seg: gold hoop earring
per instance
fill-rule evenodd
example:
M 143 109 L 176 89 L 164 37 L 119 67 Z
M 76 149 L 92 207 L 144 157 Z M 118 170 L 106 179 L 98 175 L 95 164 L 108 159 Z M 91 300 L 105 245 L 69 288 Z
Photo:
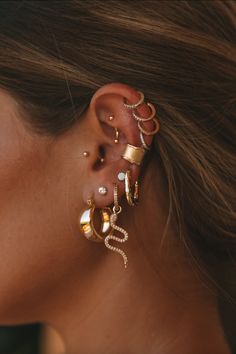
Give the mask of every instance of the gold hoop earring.
M 130 206 L 134 206 L 138 203 L 139 197 L 139 188 L 138 181 L 135 182 L 134 188 L 134 192 L 132 192 L 131 183 L 131 174 L 130 170 L 127 170 L 125 174 L 125 191 L 126 199 L 128 203 Z
M 120 214 L 122 210 L 122 208 L 119 204 L 118 199 L 118 187 L 116 183 L 114 185 L 114 203 L 113 212 L 110 219 L 111 223 L 112 230 L 110 234 L 106 236 L 104 242 L 106 247 L 111 250 L 120 254 L 123 258 L 125 268 L 127 268 L 128 263 L 128 259 L 124 251 L 116 247 L 112 246 L 109 244 L 109 240 L 114 240 L 121 243 L 126 242 L 128 239 L 128 232 L 122 228 L 116 225 L 116 223 L 118 219 L 118 214 Z M 115 230 L 123 234 L 123 238 L 120 238 L 114 235 Z
M 101 225 L 100 230 L 98 233 L 95 227 L 93 222 L 95 210 L 96 208 L 94 203 L 92 199 L 87 200 L 88 207 L 82 212 L 82 214 L 80 218 L 80 229 L 83 235 L 89 240 L 96 242 L 104 242 L 104 238 L 111 230 L 110 217 L 112 213 L 110 208 L 108 207 L 102 208 L 104 209 L 99 209 L 100 214 L 101 218 Z
M 119 142 L 119 132 L 117 128 L 113 128 L 115 129 L 115 137 L 114 141 L 117 145 Z

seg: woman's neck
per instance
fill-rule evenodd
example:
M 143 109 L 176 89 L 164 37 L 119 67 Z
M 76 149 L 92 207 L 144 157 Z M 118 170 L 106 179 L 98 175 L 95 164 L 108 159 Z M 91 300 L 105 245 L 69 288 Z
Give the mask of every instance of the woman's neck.
M 167 215 L 167 207 L 165 187 L 162 183 L 161 178 L 156 177 L 157 183 L 153 183 L 154 179 L 150 172 L 143 182 L 143 186 L 152 184 L 146 199 L 144 195 L 139 206 L 130 210 L 126 208 L 120 221 L 129 231 L 129 239 L 123 248 L 129 257 L 129 264 L 127 270 L 123 268 L 122 259 L 119 255 L 108 250 L 105 255 L 99 246 L 91 248 L 90 260 L 83 265 L 84 272 L 82 277 L 73 271 L 64 284 L 45 311 L 45 322 L 53 326 L 61 335 L 65 342 L 67 350 L 66 354 L 144 354 L 230 354 L 229 350 L 225 340 L 223 331 L 218 315 L 217 300 L 213 293 L 205 286 L 195 270 L 191 266 L 188 256 L 179 241 L 173 225 L 169 228 L 163 242 L 162 237 Z

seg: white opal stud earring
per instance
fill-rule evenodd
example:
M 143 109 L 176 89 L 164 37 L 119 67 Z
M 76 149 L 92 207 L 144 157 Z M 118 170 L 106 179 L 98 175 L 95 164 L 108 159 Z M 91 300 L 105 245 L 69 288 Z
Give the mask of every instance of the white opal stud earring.
M 108 190 L 107 189 L 105 186 L 101 186 L 101 188 L 100 186 L 98 190 L 99 194 L 104 195 L 106 195 Z
M 119 172 L 117 176 L 119 181 L 124 181 L 125 179 L 125 174 L 122 170 L 121 172 Z
M 114 116 L 112 115 L 111 114 L 108 118 L 109 122 L 110 121 L 114 120 Z

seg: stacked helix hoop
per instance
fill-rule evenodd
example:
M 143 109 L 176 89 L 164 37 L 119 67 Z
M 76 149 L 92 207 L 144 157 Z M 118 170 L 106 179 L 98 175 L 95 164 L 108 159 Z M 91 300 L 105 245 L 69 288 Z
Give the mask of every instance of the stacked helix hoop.
M 80 218 L 80 227 L 81 231 L 87 239 L 97 242 L 103 242 L 107 248 L 120 254 L 123 258 L 124 264 L 126 269 L 128 263 L 128 259 L 124 251 L 109 244 L 109 240 L 113 240 L 122 243 L 128 240 L 128 233 L 122 228 L 117 226 L 118 214 L 121 214 L 122 208 L 119 204 L 119 192 L 117 183 L 114 183 L 114 205 L 112 211 L 109 207 L 105 207 L 99 210 L 101 221 L 100 232 L 97 231 L 93 222 L 94 214 L 96 208 L 92 198 L 88 200 L 88 206 L 82 214 Z M 140 166 L 145 155 L 151 149 L 151 145 L 147 144 L 144 136 L 153 136 L 159 131 L 160 125 L 156 117 L 156 110 L 153 104 L 148 102 L 145 104 L 150 108 L 151 112 L 149 116 L 145 118 L 138 115 L 136 109 L 144 103 L 144 94 L 140 91 L 136 91 L 140 94 L 140 98 L 136 104 L 128 104 L 125 100 L 124 105 L 127 109 L 132 109 L 132 116 L 136 121 L 138 126 L 141 146 L 135 146 L 128 143 L 122 156 L 122 157 L 130 163 Z M 125 194 L 128 205 L 133 206 L 137 204 L 139 197 L 139 192 L 138 181 L 135 182 L 133 191 L 131 184 L 131 171 L 127 170 L 126 172 L 118 172 L 118 181 L 124 181 L 125 185 Z M 148 130 L 143 126 L 147 122 L 153 122 L 153 130 Z M 115 231 L 123 234 L 123 239 L 114 235 Z M 116 139 L 115 141 L 117 144 L 118 134 L 116 129 Z

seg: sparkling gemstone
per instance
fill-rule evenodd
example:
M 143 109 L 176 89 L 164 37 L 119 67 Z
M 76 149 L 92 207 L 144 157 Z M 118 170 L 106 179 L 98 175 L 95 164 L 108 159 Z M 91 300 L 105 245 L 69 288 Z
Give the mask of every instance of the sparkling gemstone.
M 108 194 L 107 193 L 107 188 L 103 186 L 101 187 L 99 187 L 98 192 L 99 190 L 99 194 L 104 195 Z

